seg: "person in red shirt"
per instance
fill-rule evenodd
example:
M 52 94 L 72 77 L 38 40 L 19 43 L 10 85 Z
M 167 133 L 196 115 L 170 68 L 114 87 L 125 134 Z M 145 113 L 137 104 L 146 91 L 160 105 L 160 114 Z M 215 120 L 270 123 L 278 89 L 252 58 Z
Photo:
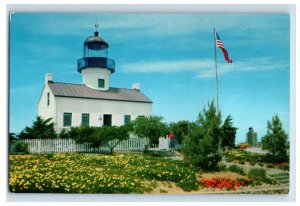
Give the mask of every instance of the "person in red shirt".
M 172 131 L 169 133 L 169 141 L 170 139 L 169 143 L 169 147 L 173 153 L 175 147 L 174 140 L 174 135 Z

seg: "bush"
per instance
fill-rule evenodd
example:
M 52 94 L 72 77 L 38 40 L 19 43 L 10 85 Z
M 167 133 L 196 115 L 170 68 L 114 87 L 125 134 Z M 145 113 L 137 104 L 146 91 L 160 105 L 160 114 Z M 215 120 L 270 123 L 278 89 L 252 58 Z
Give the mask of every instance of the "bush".
M 242 167 L 240 167 L 236 165 L 230 165 L 229 170 L 229 171 L 237 173 L 243 175 L 245 175 L 245 173 Z
M 248 173 L 248 177 L 253 180 L 253 181 L 258 183 L 263 182 L 268 183 L 272 183 L 272 180 L 266 176 L 266 172 L 265 169 L 261 168 L 253 168 L 251 169 L 250 169 Z
M 267 126 L 267 133 L 266 135 L 262 137 L 262 148 L 268 150 L 269 155 L 270 155 L 269 159 L 273 164 L 276 163 L 288 161 L 288 153 L 287 148 L 288 144 L 287 139 L 288 141 L 288 136 L 286 132 L 284 130 L 282 126 L 282 123 L 278 115 L 275 115 L 272 119 L 271 121 L 268 121 Z
M 253 166 L 257 163 L 254 161 L 250 161 L 250 165 Z
M 285 163 L 277 163 L 275 166 L 275 168 L 280 169 L 287 171 L 289 171 L 289 163 L 287 162 L 283 162 Z
M 220 142 L 222 133 L 221 124 L 221 113 L 217 112 L 213 102 L 208 104 L 208 110 L 204 107 L 203 111 L 199 113 L 195 128 L 191 129 L 188 134 L 183 140 L 183 146 L 182 150 L 185 156 L 185 160 L 189 163 L 195 166 L 204 170 L 218 170 L 218 164 L 221 159 L 220 149 Z
M 57 138 L 57 136 L 54 129 L 54 124 L 52 120 L 52 118 L 44 119 L 43 119 L 39 116 L 37 116 L 35 121 L 33 121 L 33 123 L 31 127 L 27 127 L 21 131 L 19 135 L 18 134 L 19 139 L 50 139 Z
M 168 129 L 169 131 L 173 131 L 175 138 L 175 139 L 179 145 L 181 145 L 183 140 L 186 135 L 188 135 L 189 131 L 194 127 L 195 127 L 195 123 L 193 123 L 183 120 L 185 121 L 180 121 L 176 123 L 171 123 Z
M 159 142 L 159 137 L 164 136 L 166 132 L 166 124 L 162 122 L 163 118 L 158 116 L 151 116 L 147 117 L 143 116 L 138 116 L 133 122 L 132 128 L 135 134 L 143 138 L 148 138 L 149 140 L 149 144 L 152 145 L 157 145 Z
M 67 139 L 71 138 L 70 133 L 67 129 L 63 128 L 59 134 L 59 138 L 63 139 Z
M 17 141 L 17 142 L 14 143 L 12 148 L 12 152 L 15 153 L 23 153 L 28 154 L 29 152 L 29 145 L 26 143 Z
M 207 171 L 212 170 L 217 170 L 218 168 L 218 164 L 221 159 L 221 155 L 218 151 L 218 147 L 216 147 L 212 140 L 210 136 L 205 134 L 204 129 L 200 127 L 191 131 L 189 135 L 184 138 L 183 143 L 183 152 L 185 156 L 187 162 L 197 167 Z
M 245 163 L 245 161 L 243 160 L 239 160 L 238 163 L 244 165 Z
M 97 129 L 101 129 L 99 128 L 91 127 L 87 126 L 83 126 L 81 127 L 71 128 L 71 129 L 69 133 L 71 138 L 74 139 L 78 143 L 91 143 L 91 138 L 95 133 Z
M 218 168 L 219 171 L 226 171 L 227 169 L 226 164 L 222 163 L 219 163 Z

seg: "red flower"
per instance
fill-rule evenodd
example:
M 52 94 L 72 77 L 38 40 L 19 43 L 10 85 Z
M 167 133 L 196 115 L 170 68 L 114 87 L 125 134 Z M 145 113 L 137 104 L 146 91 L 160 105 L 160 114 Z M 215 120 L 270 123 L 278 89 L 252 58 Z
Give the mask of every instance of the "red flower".
M 220 189 L 225 188 L 228 190 L 236 190 L 236 187 L 240 187 L 242 185 L 247 185 L 248 181 L 248 180 L 241 178 L 239 178 L 235 180 L 233 180 L 229 178 L 219 178 L 207 179 L 203 178 L 202 177 L 201 182 L 205 187 L 210 188 L 216 188 Z

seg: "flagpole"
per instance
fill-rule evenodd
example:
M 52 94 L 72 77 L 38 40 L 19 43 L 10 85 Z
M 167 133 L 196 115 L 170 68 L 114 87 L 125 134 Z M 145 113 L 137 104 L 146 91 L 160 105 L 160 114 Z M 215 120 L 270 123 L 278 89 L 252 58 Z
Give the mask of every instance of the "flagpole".
M 216 73 L 215 71 L 216 81 L 216 93 L 217 109 L 217 115 L 219 112 L 219 107 L 218 92 L 218 82 L 217 67 L 217 61 L 216 46 L 216 31 L 214 27 L 214 45 L 215 61 L 215 69 Z

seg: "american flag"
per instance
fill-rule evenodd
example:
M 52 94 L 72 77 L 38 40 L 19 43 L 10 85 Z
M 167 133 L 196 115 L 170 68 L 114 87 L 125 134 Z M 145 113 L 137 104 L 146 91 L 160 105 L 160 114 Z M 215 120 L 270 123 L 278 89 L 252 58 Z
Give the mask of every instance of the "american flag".
M 223 53 L 225 59 L 228 63 L 232 63 L 232 60 L 229 58 L 228 53 L 223 44 L 217 32 L 216 33 L 216 43 L 217 47 L 221 49 Z

